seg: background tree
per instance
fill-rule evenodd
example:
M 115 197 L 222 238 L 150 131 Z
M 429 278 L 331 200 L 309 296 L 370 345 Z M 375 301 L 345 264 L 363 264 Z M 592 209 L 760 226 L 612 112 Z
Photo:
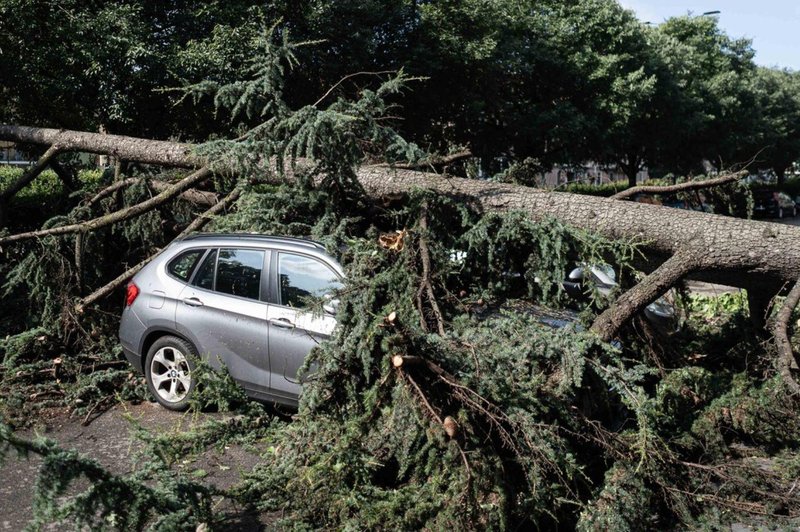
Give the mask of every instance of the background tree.
M 753 89 L 757 104 L 754 112 L 758 113 L 758 125 L 751 134 L 753 148 L 760 150 L 757 161 L 761 167 L 773 169 L 777 176 L 779 185 L 785 181 L 786 172 L 796 161 L 800 160 L 800 74 L 791 71 L 765 68 L 759 68 L 753 80 Z

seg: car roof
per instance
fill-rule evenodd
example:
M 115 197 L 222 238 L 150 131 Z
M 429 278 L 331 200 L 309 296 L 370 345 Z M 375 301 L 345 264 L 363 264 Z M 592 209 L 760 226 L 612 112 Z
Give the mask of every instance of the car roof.
M 321 243 L 308 239 L 284 236 L 267 235 L 255 233 L 195 233 L 184 237 L 179 241 L 184 242 L 202 242 L 208 240 L 235 242 L 249 241 L 262 243 L 266 244 L 270 243 L 285 244 L 313 249 L 325 252 L 325 248 Z

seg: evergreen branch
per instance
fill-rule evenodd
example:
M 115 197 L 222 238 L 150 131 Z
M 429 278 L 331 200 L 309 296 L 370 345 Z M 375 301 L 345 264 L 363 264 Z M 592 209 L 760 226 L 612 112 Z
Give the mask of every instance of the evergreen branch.
M 212 171 L 208 167 L 204 167 L 171 186 L 152 198 L 137 204 L 88 221 L 46 229 L 16 234 L 0 238 L 0 245 L 25 240 L 42 237 L 80 233 L 87 233 L 146 213 L 171 200 L 197 183 L 212 176 Z

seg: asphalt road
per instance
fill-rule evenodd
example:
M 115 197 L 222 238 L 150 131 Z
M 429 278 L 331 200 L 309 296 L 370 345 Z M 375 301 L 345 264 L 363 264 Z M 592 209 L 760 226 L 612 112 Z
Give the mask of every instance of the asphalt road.
M 766 221 L 787 225 L 800 226 L 800 214 L 796 217 L 786 217 L 782 219 L 769 219 L 763 221 Z
M 142 447 L 141 442 L 131 435 L 129 416 L 149 431 L 181 432 L 212 417 L 225 418 L 223 414 L 203 414 L 196 416 L 168 411 L 154 403 L 137 404 L 124 403 L 113 407 L 86 426 L 81 425 L 82 419 L 70 419 L 57 416 L 33 429 L 17 432 L 21 436 L 32 439 L 40 435 L 56 441 L 63 447 L 74 449 L 96 460 L 111 472 L 120 474 L 132 471 L 135 466 L 135 455 Z M 33 491 L 41 461 L 38 457 L 22 458 L 11 456 L 5 464 L 0 465 L 0 530 L 22 530 L 31 518 Z M 252 470 L 259 460 L 258 451 L 252 447 L 229 446 L 220 451 L 208 451 L 176 465 L 195 477 L 202 473 L 203 483 L 225 489 L 237 483 L 243 474 Z M 268 515 L 255 515 L 222 505 L 218 510 L 226 514 L 225 528 L 246 531 L 266 529 L 274 518 Z M 54 526 L 47 530 L 73 530 L 74 526 Z M 78 487 L 86 487 L 85 483 L 78 482 Z

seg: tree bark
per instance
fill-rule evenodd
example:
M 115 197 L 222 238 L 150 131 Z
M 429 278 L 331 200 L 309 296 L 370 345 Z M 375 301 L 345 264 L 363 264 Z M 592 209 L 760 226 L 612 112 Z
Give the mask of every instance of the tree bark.
M 484 212 L 523 211 L 534 220 L 549 218 L 614 239 L 624 238 L 641 243 L 643 249 L 667 257 L 682 252 L 703 259 L 700 269 L 691 273 L 691 278 L 741 287 L 759 286 L 762 282 L 793 282 L 800 277 L 800 227 L 789 226 L 658 206 L 528 188 L 524 186 L 451 177 L 415 171 L 373 165 L 360 168 L 357 176 L 368 196 L 377 199 L 404 194 L 414 188 L 428 189 L 463 199 Z M 180 167 L 198 167 L 207 163 L 195 155 L 191 145 L 161 141 L 71 131 L 0 125 L 0 140 L 48 145 L 57 141 L 64 150 L 115 154 L 126 160 Z
M 203 166 L 192 153 L 192 145 L 166 141 L 159 141 L 114 135 L 67 130 L 9 125 L 0 125 L 0 138 L 13 142 L 51 146 L 55 144 L 62 144 L 65 151 L 74 151 L 115 156 L 127 161 L 136 161 L 140 163 L 189 168 Z
M 677 254 L 693 266 L 678 276 L 752 289 L 793 282 L 800 277 L 800 227 L 796 227 L 611 199 L 534 189 L 518 185 L 460 178 L 376 165 L 362 166 L 356 174 L 367 195 L 376 200 L 401 196 L 416 188 L 432 190 L 467 202 L 482 212 L 522 211 L 535 221 L 548 218 L 613 239 L 626 239 L 638 243 L 655 257 L 669 258 Z M 215 171 L 235 170 L 223 161 L 204 161 L 195 154 L 192 145 L 111 135 L 5 125 L 0 125 L 0 140 L 50 145 L 56 143 L 64 150 L 111 154 L 130 161 L 190 168 L 197 168 L 213 163 Z M 97 224 L 97 220 L 75 226 L 1 238 L 0 243 L 49 234 L 90 230 Z M 172 198 L 209 175 L 207 169 L 181 182 L 180 190 L 171 187 Z M 102 223 L 112 223 L 140 212 L 140 205 L 103 217 Z M 612 319 L 601 329 L 604 337 L 612 337 L 619 327 L 620 319 Z M 654 292 L 645 286 L 633 294 L 643 301 Z M 265 170 L 272 166 L 269 161 L 264 161 Z M 291 169 L 283 179 L 291 179 Z
M 596 318 L 591 328 L 600 336 L 602 340 L 607 342 L 613 339 L 623 325 L 631 318 L 655 300 L 700 265 L 697 259 L 689 253 L 679 252 L 662 264 L 638 284 L 623 294 L 606 310 Z

